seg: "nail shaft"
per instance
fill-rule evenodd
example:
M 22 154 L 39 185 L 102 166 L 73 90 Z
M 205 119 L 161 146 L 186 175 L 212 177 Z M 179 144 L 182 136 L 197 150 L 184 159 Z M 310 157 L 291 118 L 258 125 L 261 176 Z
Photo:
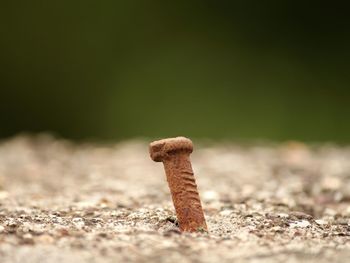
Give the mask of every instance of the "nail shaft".
M 189 156 L 193 149 L 192 143 L 189 139 L 182 137 L 178 137 L 176 138 L 166 139 L 154 142 L 150 144 L 150 153 L 151 157 L 154 161 L 163 162 L 169 187 L 171 192 L 172 198 L 175 208 L 177 217 L 181 231 L 186 231 L 190 232 L 199 231 L 207 231 L 207 227 L 202 207 Z

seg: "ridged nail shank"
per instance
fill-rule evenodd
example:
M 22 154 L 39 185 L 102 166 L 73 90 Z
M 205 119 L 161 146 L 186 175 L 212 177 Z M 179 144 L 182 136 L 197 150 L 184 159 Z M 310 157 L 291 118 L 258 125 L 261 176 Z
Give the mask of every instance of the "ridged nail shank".
M 157 162 L 163 162 L 168 182 L 180 227 L 180 231 L 186 231 L 191 232 L 204 230 L 207 231 L 207 227 L 204 216 L 191 164 L 189 156 L 193 149 L 193 145 L 191 140 L 184 137 L 177 137 L 175 138 L 165 139 L 153 142 L 150 145 L 150 155 L 153 160 Z

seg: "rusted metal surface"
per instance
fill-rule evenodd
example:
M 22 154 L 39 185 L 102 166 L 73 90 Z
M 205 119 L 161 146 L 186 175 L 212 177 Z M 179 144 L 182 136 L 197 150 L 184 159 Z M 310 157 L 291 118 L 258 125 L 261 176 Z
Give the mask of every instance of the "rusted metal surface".
M 207 231 L 207 227 L 202 207 L 195 180 L 194 175 L 189 157 L 193 150 L 193 145 L 191 140 L 184 137 L 176 137 L 152 142 L 150 145 L 150 155 L 153 160 L 157 162 L 163 162 L 168 182 L 181 231 L 193 232 L 196 231 Z

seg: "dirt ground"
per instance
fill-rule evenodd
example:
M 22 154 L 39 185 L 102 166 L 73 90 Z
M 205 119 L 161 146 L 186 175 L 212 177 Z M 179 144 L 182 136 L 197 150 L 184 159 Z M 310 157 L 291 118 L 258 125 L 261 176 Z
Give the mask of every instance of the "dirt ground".
M 345 262 L 350 259 L 350 147 L 327 145 L 309 146 L 294 142 L 276 145 L 264 144 L 241 145 L 228 143 L 205 143 L 195 142 L 195 150 L 191 157 L 210 233 L 181 234 L 176 225 L 176 219 L 162 164 L 151 161 L 148 154 L 148 142 L 142 141 L 121 142 L 115 145 L 91 144 L 77 144 L 45 135 L 37 136 L 18 136 L 0 143 L 0 263 L 31 262 L 35 263 L 48 262 L 174 262 Z

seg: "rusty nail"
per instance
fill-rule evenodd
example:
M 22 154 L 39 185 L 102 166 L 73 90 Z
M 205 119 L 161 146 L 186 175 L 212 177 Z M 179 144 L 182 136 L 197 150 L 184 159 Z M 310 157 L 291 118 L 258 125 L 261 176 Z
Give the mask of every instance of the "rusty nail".
M 207 231 L 207 227 L 198 192 L 189 156 L 193 150 L 193 145 L 190 139 L 183 137 L 176 137 L 152 142 L 149 148 L 151 159 L 157 162 L 163 162 L 169 187 L 171 192 L 172 198 L 175 208 L 177 217 L 181 231 L 193 232 L 196 231 Z

